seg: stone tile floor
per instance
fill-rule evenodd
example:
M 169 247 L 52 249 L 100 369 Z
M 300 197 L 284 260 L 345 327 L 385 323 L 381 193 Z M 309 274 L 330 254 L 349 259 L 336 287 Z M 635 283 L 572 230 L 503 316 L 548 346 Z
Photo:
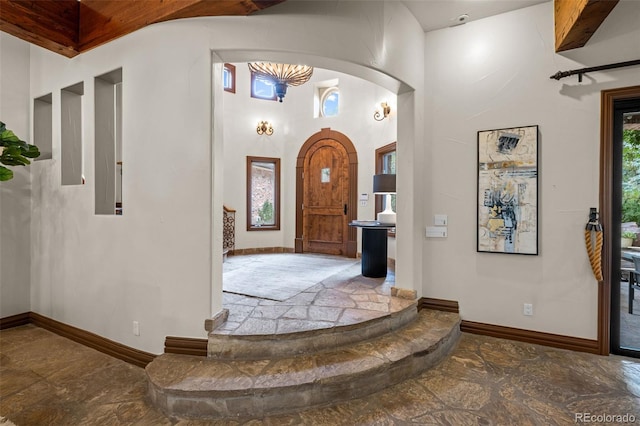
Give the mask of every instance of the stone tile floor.
M 455 350 L 438 366 L 414 378 L 370 396 L 328 407 L 268 418 L 220 421 L 169 419 L 148 403 L 145 371 L 33 326 L 24 326 L 0 332 L 0 425 L 10 425 L 9 421 L 19 425 L 173 425 L 245 424 L 294 425 L 402 425 L 406 424 L 499 425 L 575 424 L 577 414 L 634 416 L 640 424 L 640 361 L 617 356 L 603 357 L 486 337 L 464 334 Z M 224 293 L 224 305 L 230 309 L 229 322 L 216 332 L 224 334 L 282 333 L 348 324 L 374 318 L 405 307 L 412 302 L 389 297 L 389 288 L 395 284 L 393 271 L 384 279 L 362 278 L 358 263 L 285 301 L 280 302 Z
M 125 363 L 34 326 L 29 325 L 0 331 L 0 415 L 19 426 L 40 425 L 257 425 L 457 425 L 575 425 L 576 415 L 607 416 L 635 416 L 635 422 L 640 422 L 640 360 L 616 356 L 605 357 L 463 333 L 455 350 L 436 367 L 400 384 L 364 398 L 343 402 L 338 405 L 269 418 L 211 422 L 167 418 L 148 403 L 145 370 Z
M 395 285 L 395 275 L 392 269 L 388 270 L 386 278 L 369 278 L 361 276 L 361 264 L 357 261 L 350 266 L 342 267 L 338 272 L 323 279 L 316 284 L 283 301 L 265 299 L 227 292 L 223 292 L 223 307 L 229 309 L 229 320 L 214 331 L 215 334 L 247 335 L 260 334 L 278 334 L 313 330 L 357 323 L 380 317 L 406 308 L 416 301 L 390 297 L 390 288 Z M 232 271 L 262 259 L 271 259 L 278 263 L 277 268 L 283 278 L 280 285 L 286 287 L 289 281 L 295 280 L 297 269 L 314 262 L 314 255 L 286 254 L 261 254 L 229 257 L 229 262 L 233 264 Z M 335 256 L 322 256 L 325 263 L 333 259 L 343 265 L 346 258 Z M 260 275 L 256 274 L 253 281 L 247 281 L 247 285 L 254 286 L 261 280 Z M 223 275 L 223 289 L 227 288 L 224 280 L 228 279 Z
M 238 293 L 271 300 L 282 301 L 288 299 L 331 276 L 349 267 L 360 263 L 359 259 L 331 255 L 307 253 L 259 253 L 261 254 L 231 255 L 223 262 L 223 276 L 224 290 L 231 293 Z
M 416 376 L 442 361 L 456 345 L 460 336 L 460 318 L 458 314 L 424 309 L 411 322 L 396 330 L 366 340 L 353 342 L 354 336 L 348 336 L 347 342 L 323 351 L 316 351 L 315 345 L 322 336 L 314 336 L 313 343 L 303 343 L 304 351 L 280 350 L 282 339 L 269 339 L 267 346 L 252 337 L 251 342 L 261 348 L 255 358 L 226 358 L 205 360 L 201 357 L 167 354 L 160 356 L 145 368 L 150 385 L 150 394 L 155 406 L 176 417 L 217 418 L 241 417 L 250 418 L 287 414 L 366 396 Z M 368 333 L 361 327 L 357 327 L 355 339 Z M 230 348 L 232 354 L 242 353 L 242 349 Z

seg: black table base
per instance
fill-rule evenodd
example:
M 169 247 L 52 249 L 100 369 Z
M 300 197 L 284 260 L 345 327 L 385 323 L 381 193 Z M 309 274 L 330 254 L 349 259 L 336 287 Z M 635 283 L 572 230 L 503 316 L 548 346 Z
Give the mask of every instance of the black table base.
M 387 273 L 387 234 L 388 230 L 385 228 L 380 229 L 363 227 L 362 238 L 362 275 L 366 277 L 371 277 L 376 278 L 381 277 L 385 277 Z

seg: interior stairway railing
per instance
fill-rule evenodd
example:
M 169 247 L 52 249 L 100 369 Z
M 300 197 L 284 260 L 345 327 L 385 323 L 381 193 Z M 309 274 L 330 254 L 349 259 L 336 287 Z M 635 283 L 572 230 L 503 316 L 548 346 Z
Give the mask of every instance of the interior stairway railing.
M 225 259 L 230 252 L 232 254 L 235 247 L 235 216 L 236 210 L 230 208 L 226 206 L 223 206 L 223 259 Z

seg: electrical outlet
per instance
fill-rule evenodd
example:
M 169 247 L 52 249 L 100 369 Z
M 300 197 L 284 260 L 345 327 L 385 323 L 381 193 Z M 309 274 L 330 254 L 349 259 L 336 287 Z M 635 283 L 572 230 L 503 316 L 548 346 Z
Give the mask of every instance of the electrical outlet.
M 532 316 L 533 314 L 533 305 L 528 303 L 525 303 L 523 309 L 523 315 L 528 316 Z
M 135 336 L 139 336 L 140 334 L 139 322 L 137 321 L 133 321 L 133 333 Z

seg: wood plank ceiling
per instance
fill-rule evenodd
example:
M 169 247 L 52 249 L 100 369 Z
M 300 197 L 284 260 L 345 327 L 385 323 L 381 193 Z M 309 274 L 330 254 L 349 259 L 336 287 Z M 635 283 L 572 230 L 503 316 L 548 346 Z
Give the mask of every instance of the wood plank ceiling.
M 73 57 L 83 52 L 154 23 L 181 18 L 205 16 L 246 16 L 287 0 L 138 0 L 134 1 L 110 0 L 0 0 L 0 30 L 68 57 Z M 583 47 L 620 0 L 554 0 L 556 52 Z
M 286 0 L 140 0 L 132 1 L 110 0 L 0 0 L 0 30 L 32 43 L 68 57 L 73 57 L 83 52 L 154 23 L 182 18 L 206 16 L 246 16 L 285 1 Z

